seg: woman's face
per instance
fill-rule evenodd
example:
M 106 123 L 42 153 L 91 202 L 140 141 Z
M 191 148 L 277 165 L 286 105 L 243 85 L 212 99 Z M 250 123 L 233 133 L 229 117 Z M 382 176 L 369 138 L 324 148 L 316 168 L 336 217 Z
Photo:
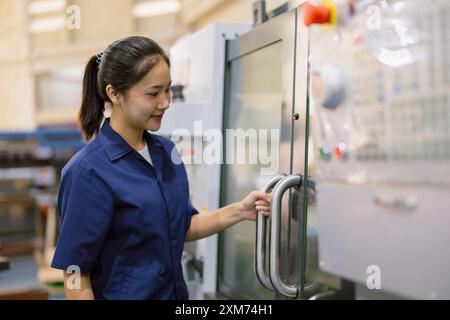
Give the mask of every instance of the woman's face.
M 122 98 L 121 109 L 122 113 L 127 123 L 131 126 L 138 129 L 156 131 L 160 128 L 164 112 L 169 108 L 171 102 L 170 89 L 171 83 L 170 70 L 164 59 L 160 58 L 158 63 L 152 68 L 144 78 L 128 90 L 126 97 Z

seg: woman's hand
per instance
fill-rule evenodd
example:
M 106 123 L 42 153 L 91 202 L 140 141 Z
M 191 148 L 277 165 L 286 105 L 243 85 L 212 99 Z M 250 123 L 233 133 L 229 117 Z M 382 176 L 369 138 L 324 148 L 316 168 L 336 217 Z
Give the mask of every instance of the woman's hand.
M 64 271 L 63 270 L 64 276 L 64 287 L 67 300 L 95 300 L 90 278 L 90 275 L 86 273 L 79 275 L 72 275 Z M 78 285 L 78 289 L 75 284 L 79 280 Z M 79 279 L 73 278 L 75 277 L 79 277 Z
M 248 196 L 238 203 L 238 209 L 240 216 L 242 220 L 256 220 L 256 216 L 257 212 L 259 212 L 268 217 L 270 210 L 270 205 L 271 195 L 270 193 L 266 193 L 259 191 L 252 191 Z

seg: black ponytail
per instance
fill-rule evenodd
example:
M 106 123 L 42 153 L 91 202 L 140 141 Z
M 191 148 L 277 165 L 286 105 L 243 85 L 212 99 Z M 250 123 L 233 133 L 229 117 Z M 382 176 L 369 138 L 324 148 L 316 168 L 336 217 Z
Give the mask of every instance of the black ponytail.
M 98 134 L 103 117 L 105 102 L 111 102 L 106 92 L 106 88 L 109 83 L 113 87 L 115 92 L 122 94 L 126 97 L 126 93 L 129 89 L 143 78 L 162 58 L 170 68 L 170 62 L 168 57 L 164 50 L 153 40 L 145 37 L 135 36 L 131 36 L 117 41 L 111 44 L 102 54 L 91 57 L 86 66 L 83 80 L 82 101 L 79 113 L 79 119 L 82 130 L 87 141 Z
M 86 140 L 88 140 L 98 133 L 100 124 L 103 118 L 104 104 L 105 100 L 99 92 L 98 73 L 98 60 L 97 56 L 93 56 L 89 60 L 86 66 L 83 79 L 82 100 L 79 115 L 80 124 Z

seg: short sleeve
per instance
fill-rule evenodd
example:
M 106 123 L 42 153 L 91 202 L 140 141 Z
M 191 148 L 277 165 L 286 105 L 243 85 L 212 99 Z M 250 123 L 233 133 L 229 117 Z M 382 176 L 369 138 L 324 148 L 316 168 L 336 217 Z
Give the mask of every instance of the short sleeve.
M 114 213 L 114 204 L 112 190 L 95 173 L 87 164 L 82 161 L 79 164 L 71 168 L 66 172 L 62 176 L 61 184 L 58 196 L 58 208 L 61 219 L 61 228 L 55 252 L 52 263 L 53 268 L 65 270 L 70 266 L 78 266 L 83 274 L 91 271 L 99 257 L 102 248 L 106 240 L 111 227 Z
M 186 234 L 189 229 L 191 224 L 191 222 L 193 215 L 200 213 L 199 212 L 194 206 L 189 196 L 190 194 L 190 190 L 189 183 L 187 176 L 186 169 L 184 164 L 181 160 L 181 165 L 185 174 L 186 180 L 185 182 L 188 190 L 187 191 L 188 197 L 189 197 L 187 203 L 187 216 L 188 216 L 187 220 L 188 220 L 185 232 Z
M 188 214 L 191 215 L 198 214 L 198 210 L 194 207 L 191 201 L 192 200 L 189 200 L 188 207 Z
M 186 234 L 190 227 L 192 218 L 193 216 L 194 215 L 199 213 L 197 209 L 193 206 L 191 201 L 189 199 L 188 204 L 187 213 L 188 217 L 187 219 L 188 221 L 186 226 L 185 233 Z

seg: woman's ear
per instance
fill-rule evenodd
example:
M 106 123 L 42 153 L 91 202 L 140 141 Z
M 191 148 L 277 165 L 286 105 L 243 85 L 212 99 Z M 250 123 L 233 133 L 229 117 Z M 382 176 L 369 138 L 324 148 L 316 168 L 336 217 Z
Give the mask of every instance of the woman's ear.
M 121 102 L 121 95 L 113 88 L 111 84 L 108 84 L 105 89 L 108 96 L 110 100 L 113 105 L 119 105 Z

